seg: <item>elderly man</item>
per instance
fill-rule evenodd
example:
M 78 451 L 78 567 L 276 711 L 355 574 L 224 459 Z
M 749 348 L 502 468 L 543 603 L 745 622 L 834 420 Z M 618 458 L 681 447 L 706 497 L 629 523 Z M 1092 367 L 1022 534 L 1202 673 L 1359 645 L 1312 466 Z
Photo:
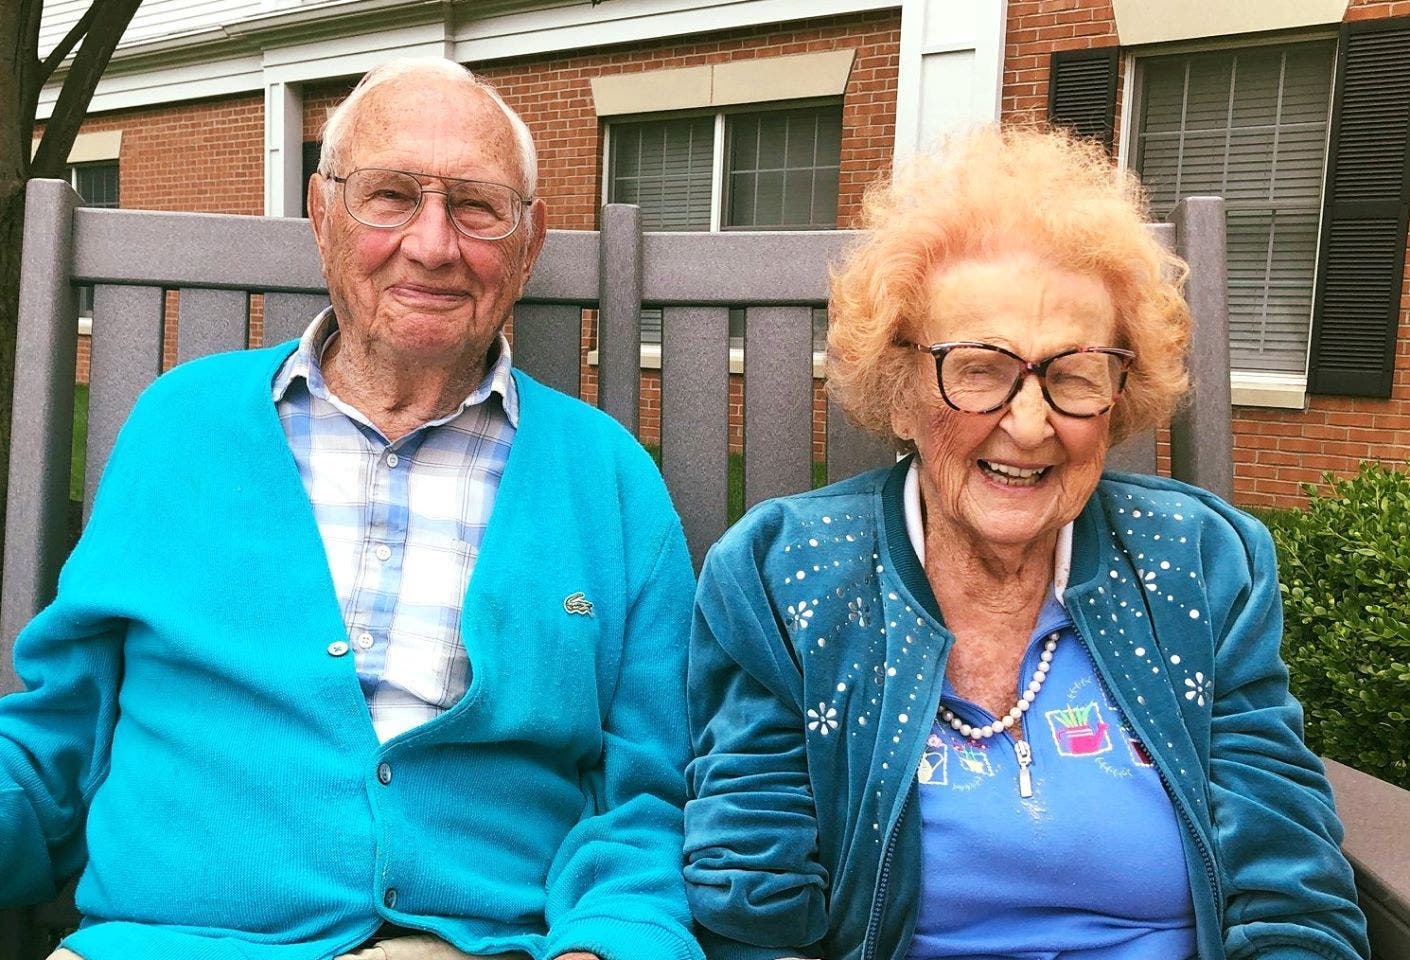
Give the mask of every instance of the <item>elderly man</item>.
M 545 202 L 534 197 L 536 157 L 526 127 L 492 90 L 453 63 L 411 60 L 373 70 L 327 123 L 324 160 L 309 186 L 309 211 L 333 302 L 298 342 L 179 366 L 145 393 L 116 444 L 85 535 L 62 574 L 58 597 L 19 637 L 15 662 L 28 690 L 0 701 L 0 902 L 41 901 L 81 868 L 77 902 L 86 921 L 59 953 L 91 960 L 313 960 L 339 956 L 415 960 L 492 956 L 618 960 L 698 959 L 679 873 L 685 730 L 683 653 L 693 582 L 682 533 L 656 469 L 634 439 L 603 414 L 514 372 L 503 329 L 545 238 Z

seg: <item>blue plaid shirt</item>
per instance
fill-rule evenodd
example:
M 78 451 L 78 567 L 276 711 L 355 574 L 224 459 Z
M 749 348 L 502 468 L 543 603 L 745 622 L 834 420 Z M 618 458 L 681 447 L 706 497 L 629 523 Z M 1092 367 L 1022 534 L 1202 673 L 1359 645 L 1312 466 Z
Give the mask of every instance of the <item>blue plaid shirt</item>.
M 518 403 L 507 339 L 499 337 L 497 358 L 480 384 L 454 412 L 391 442 L 361 413 L 329 392 L 319 362 L 338 331 L 331 307 L 316 317 L 274 379 L 273 398 L 317 520 L 347 631 L 347 641 L 378 737 L 384 742 L 432 718 L 454 705 L 468 688 L 470 669 L 460 631 L 462 604 L 518 423 Z

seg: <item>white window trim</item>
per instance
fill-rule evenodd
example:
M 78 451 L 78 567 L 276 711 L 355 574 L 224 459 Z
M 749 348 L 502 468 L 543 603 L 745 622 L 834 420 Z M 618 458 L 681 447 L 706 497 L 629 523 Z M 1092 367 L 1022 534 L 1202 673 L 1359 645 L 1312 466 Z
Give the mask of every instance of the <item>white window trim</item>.
M 1233 4 L 1225 0 L 1185 0 L 1181 4 L 1153 5 L 1147 0 L 1111 0 L 1119 40 L 1127 45 L 1236 35 L 1342 23 L 1348 4 L 1347 0 L 1240 0 Z
M 661 344 L 641 344 L 639 365 L 642 370 L 659 370 L 661 366 Z M 744 349 L 740 347 L 731 347 L 729 351 L 729 373 L 742 375 L 744 371 Z M 818 380 L 825 379 L 826 352 L 815 351 L 812 355 L 812 378 Z M 587 353 L 587 363 L 591 368 L 599 365 L 599 351 L 595 349 Z
M 1136 133 L 1134 119 L 1138 61 L 1147 58 L 1183 55 L 1332 39 L 1337 40 L 1337 30 L 1315 29 L 1247 37 L 1231 36 L 1168 43 L 1127 50 L 1123 70 L 1118 165 L 1123 171 L 1129 169 L 1130 158 L 1134 155 Z M 1306 358 L 1302 375 L 1230 369 L 1232 405 L 1284 409 L 1305 409 L 1307 402 Z M 1307 348 L 1310 356 L 1312 315 L 1309 310 Z M 1319 250 L 1322 218 L 1319 214 Z M 1314 292 L 1316 280 L 1314 263 Z
M 1284 374 L 1264 373 L 1249 371 L 1231 371 L 1231 399 L 1234 406 L 1262 407 L 1301 410 L 1306 408 L 1306 377 Z

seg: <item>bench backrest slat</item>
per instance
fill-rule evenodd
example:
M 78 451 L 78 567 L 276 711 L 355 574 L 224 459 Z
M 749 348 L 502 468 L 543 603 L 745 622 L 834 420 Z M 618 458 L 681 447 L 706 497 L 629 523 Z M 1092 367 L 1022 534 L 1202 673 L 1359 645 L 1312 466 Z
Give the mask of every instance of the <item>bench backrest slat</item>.
M 300 336 L 313 318 L 329 304 L 327 293 L 272 292 L 263 297 L 264 344 L 275 344 Z
M 574 396 L 580 393 L 581 373 L 582 309 L 574 304 L 521 303 L 515 307 L 513 322 L 514 328 L 513 363 L 527 373 L 549 386 Z
M 177 331 L 177 361 L 182 362 L 219 352 L 242 349 L 247 345 L 249 296 L 244 291 L 198 288 L 185 288 L 179 292 L 179 323 Z
M 661 456 L 663 475 L 675 499 L 696 566 L 702 561 L 706 550 L 726 529 L 728 507 L 729 310 L 725 307 L 665 307 L 662 320 L 661 412 L 662 425 Z
M 748 384 L 743 407 L 744 449 L 743 501 L 746 508 L 769 498 L 805 489 L 811 485 L 813 390 L 812 307 L 755 307 L 747 311 L 744 348 L 744 380 Z
M 155 286 L 121 286 L 101 283 L 94 290 L 93 331 L 91 344 L 88 434 L 89 455 L 85 467 L 85 521 L 90 510 L 101 473 L 120 430 L 140 394 L 160 372 L 165 291 Z

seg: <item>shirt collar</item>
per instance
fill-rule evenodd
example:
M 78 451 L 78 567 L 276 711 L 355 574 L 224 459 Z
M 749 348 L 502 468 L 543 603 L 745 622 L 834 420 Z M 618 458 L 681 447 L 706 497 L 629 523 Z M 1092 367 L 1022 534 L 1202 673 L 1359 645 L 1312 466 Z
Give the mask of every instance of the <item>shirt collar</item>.
M 273 381 L 272 396 L 276 402 L 282 399 L 295 379 L 304 379 L 311 394 L 341 407 L 346 406 L 330 393 L 323 378 L 321 367 L 322 360 L 338 329 L 333 307 L 329 306 L 319 313 L 302 334 L 297 348 L 281 367 Z M 512 350 L 502 330 L 497 335 L 495 352 L 496 358 L 480 383 L 452 413 L 427 425 L 436 425 L 449 421 L 463 411 L 486 401 L 491 394 L 499 394 L 506 417 L 514 428 L 518 428 L 519 409 L 517 389 L 512 376 Z
M 918 473 L 919 457 L 913 459 L 906 476 L 903 491 L 903 502 L 907 534 L 923 569 L 925 558 L 925 546 Z M 1053 599 L 1065 609 L 1064 595 L 1071 569 L 1073 523 L 1069 522 L 1060 529 L 1055 549 L 1053 579 Z

